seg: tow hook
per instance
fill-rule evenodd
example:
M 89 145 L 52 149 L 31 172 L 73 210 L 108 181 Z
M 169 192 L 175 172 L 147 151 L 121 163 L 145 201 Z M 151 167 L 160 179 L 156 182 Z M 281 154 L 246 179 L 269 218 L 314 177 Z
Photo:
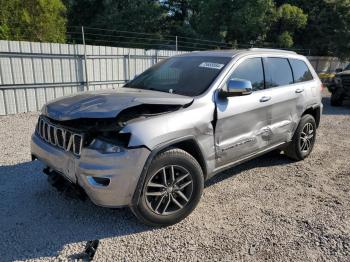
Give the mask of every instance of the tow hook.
M 86 194 L 84 190 L 79 186 L 75 184 L 72 183 L 66 179 L 60 174 L 49 167 L 47 167 L 43 169 L 43 174 L 44 172 L 47 176 L 48 182 L 55 188 L 66 196 L 70 198 L 84 200 L 86 200 Z

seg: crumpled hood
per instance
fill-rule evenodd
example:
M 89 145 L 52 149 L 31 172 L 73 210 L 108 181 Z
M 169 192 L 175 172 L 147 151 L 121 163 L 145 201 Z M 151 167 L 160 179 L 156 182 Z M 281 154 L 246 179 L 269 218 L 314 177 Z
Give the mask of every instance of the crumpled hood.
M 42 114 L 56 120 L 61 121 L 83 118 L 112 118 L 117 116 L 122 110 L 142 104 L 165 105 L 185 105 L 192 102 L 194 98 L 185 96 L 162 92 L 127 88 L 120 88 L 117 90 L 107 90 L 86 92 L 70 96 L 59 98 L 52 101 L 45 105 L 42 110 Z

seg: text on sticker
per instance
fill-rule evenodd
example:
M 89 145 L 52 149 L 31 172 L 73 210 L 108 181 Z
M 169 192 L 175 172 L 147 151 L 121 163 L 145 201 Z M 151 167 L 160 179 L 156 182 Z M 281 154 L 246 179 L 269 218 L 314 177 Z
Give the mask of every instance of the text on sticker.
M 215 69 L 219 70 L 223 68 L 224 64 L 215 63 L 209 62 L 204 62 L 200 64 L 199 67 L 206 68 Z

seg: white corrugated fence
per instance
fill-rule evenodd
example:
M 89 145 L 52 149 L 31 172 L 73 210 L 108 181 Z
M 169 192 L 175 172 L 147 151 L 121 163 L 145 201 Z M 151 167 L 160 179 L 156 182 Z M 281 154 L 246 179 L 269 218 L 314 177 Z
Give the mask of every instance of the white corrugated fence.
M 100 46 L 86 46 L 86 57 L 84 54 L 84 46 L 80 45 L 15 41 L 0 41 L 0 115 L 14 114 L 22 112 L 38 111 L 47 102 L 55 98 L 81 91 L 111 88 L 116 88 L 162 59 L 180 53 L 175 51 L 161 50 L 148 50 L 123 48 Z M 87 65 L 85 70 L 85 58 Z
M 0 115 L 14 114 L 22 112 L 38 111 L 47 102 L 55 98 L 81 91 L 111 88 L 116 88 L 162 59 L 182 52 L 166 50 L 150 50 L 87 45 L 85 54 L 83 45 L 13 41 L 6 41 L 0 40 Z M 331 70 L 344 65 L 338 59 L 329 57 L 309 57 L 311 62 L 317 71 L 324 71 Z

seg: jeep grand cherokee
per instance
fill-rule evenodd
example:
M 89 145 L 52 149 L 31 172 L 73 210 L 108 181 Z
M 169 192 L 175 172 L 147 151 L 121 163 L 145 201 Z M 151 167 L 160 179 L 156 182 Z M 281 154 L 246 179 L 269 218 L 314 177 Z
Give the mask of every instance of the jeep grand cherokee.
M 293 52 L 263 49 L 249 49 L 247 50 L 194 52 L 176 56 L 163 60 L 117 90 L 86 92 L 57 99 L 44 106 L 31 142 L 32 158 L 41 160 L 48 168 L 83 189 L 95 204 L 107 207 L 129 206 L 140 220 L 151 225 L 169 225 L 179 222 L 192 212 L 200 200 L 205 181 L 221 171 L 273 150 L 281 150 L 288 156 L 296 160 L 301 160 L 307 157 L 313 149 L 322 110 L 321 97 L 322 83 L 306 58 Z

